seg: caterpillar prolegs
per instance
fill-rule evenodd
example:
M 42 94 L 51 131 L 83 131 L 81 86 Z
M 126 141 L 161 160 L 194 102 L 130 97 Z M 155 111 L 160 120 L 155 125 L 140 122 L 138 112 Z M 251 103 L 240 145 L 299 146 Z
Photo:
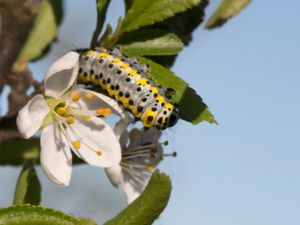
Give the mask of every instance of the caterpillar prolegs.
M 95 50 L 83 50 L 79 51 L 80 55 L 79 72 L 79 80 L 83 83 L 98 86 L 127 110 L 131 112 L 137 120 L 141 120 L 145 128 L 155 127 L 159 129 L 165 129 L 174 125 L 175 125 L 179 118 L 178 109 L 171 103 L 169 101 L 165 90 L 159 87 L 148 77 L 149 66 L 145 64 L 141 64 L 134 58 L 129 58 L 125 56 L 117 49 L 109 51 L 102 49 Z

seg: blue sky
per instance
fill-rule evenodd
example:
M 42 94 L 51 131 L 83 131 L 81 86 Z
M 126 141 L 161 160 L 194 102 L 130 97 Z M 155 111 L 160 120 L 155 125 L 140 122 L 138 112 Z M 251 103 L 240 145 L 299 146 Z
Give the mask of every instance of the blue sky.
M 300 3 L 295 0 L 287 0 L 284 6 L 282 1 L 253 1 L 248 8 L 222 28 L 211 31 L 204 30 L 202 26 L 194 32 L 192 42 L 177 59 L 173 71 L 184 79 L 204 98 L 220 125 L 212 125 L 205 123 L 195 126 L 182 121 L 162 137 L 170 142 L 169 151 L 178 151 L 178 158 L 167 158 L 160 167 L 171 176 L 173 183 L 173 191 L 168 207 L 156 224 L 221 225 L 268 225 L 299 224 L 300 220 L 300 162 L 300 104 L 299 78 L 300 64 L 300 30 L 297 23 L 300 19 L 299 9 Z M 70 188 L 58 188 L 51 184 L 39 169 L 39 175 L 42 179 L 43 187 L 43 204 L 52 208 L 58 205 L 61 210 L 80 216 L 90 216 L 102 222 L 111 217 L 126 206 L 125 199 L 121 191 L 112 188 L 101 169 L 87 166 L 75 167 Z M 66 13 L 64 22 L 59 35 L 59 41 L 48 57 L 30 66 L 40 80 L 51 62 L 70 49 L 87 46 L 94 28 L 95 16 L 94 1 L 68 0 L 66 4 Z M 5 178 L 6 183 L 0 186 L 0 205 L 9 205 L 13 191 L 9 189 L 16 181 L 19 168 L 6 167 L 0 169 L 0 175 Z M 114 25 L 121 10 L 117 0 L 113 0 L 110 9 L 108 19 Z M 207 10 L 209 16 L 219 1 L 212 1 Z

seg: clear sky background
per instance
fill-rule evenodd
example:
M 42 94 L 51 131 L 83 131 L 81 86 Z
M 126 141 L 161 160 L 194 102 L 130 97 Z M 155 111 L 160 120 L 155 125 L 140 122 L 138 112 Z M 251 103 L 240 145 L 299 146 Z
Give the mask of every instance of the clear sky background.
M 163 139 L 169 140 L 170 144 L 167 151 L 178 151 L 178 157 L 164 159 L 160 168 L 171 176 L 173 184 L 172 196 L 167 208 L 155 225 L 175 225 L 179 224 L 196 225 L 296 225 L 300 224 L 300 111 L 299 99 L 300 95 L 299 84 L 300 60 L 300 2 L 295 0 L 286 1 L 253 1 L 243 12 L 220 29 L 208 31 L 200 27 L 193 33 L 193 40 L 188 47 L 183 50 L 172 69 L 195 88 L 210 108 L 220 125 L 212 125 L 205 123 L 195 126 L 182 121 L 164 134 Z M 67 188 L 59 188 L 50 183 L 38 168 L 43 187 L 43 205 L 50 207 L 55 207 L 77 216 L 89 216 L 101 223 L 112 217 L 127 205 L 123 193 L 111 186 L 102 169 L 89 166 L 81 166 L 74 169 L 71 186 Z M 95 25 L 96 17 L 94 0 L 67 0 L 64 23 L 61 27 L 58 40 L 49 56 L 31 65 L 32 70 L 37 78 L 41 80 L 51 62 L 69 50 L 88 46 Z M 2 167 L 0 171 L 1 182 L 0 187 L 0 206 L 8 206 L 12 199 L 13 190 L 20 168 Z M 109 10 L 108 20 L 115 26 L 117 18 L 123 11 L 123 1 L 113 0 Z M 207 10 L 207 16 L 211 14 L 220 1 L 212 1 Z

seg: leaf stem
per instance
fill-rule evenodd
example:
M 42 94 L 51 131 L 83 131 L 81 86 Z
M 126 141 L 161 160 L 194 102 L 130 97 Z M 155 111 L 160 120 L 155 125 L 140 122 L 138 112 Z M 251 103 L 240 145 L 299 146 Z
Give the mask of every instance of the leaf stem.
M 108 6 L 110 2 L 110 0 L 96 0 L 97 8 L 97 20 L 96 27 L 91 40 L 91 48 L 95 48 L 97 45 L 98 38 L 100 33 L 101 33 L 103 25 L 105 20 L 105 16 Z

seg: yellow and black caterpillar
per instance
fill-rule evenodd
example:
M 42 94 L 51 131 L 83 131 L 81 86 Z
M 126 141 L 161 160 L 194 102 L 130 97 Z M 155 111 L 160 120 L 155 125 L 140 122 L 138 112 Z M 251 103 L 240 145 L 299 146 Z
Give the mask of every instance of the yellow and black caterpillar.
M 148 78 L 147 74 L 150 68 L 145 64 L 141 64 L 134 58 L 129 58 L 121 54 L 118 48 L 110 51 L 107 51 L 103 49 L 99 49 L 95 50 L 84 50 L 80 51 L 79 76 L 80 82 L 93 85 L 100 86 L 102 90 L 133 114 L 136 120 L 141 120 L 145 128 L 155 127 L 159 129 L 165 129 L 174 125 L 175 125 L 179 118 L 178 109 L 170 102 L 166 96 L 166 91 L 155 84 L 152 80 Z

